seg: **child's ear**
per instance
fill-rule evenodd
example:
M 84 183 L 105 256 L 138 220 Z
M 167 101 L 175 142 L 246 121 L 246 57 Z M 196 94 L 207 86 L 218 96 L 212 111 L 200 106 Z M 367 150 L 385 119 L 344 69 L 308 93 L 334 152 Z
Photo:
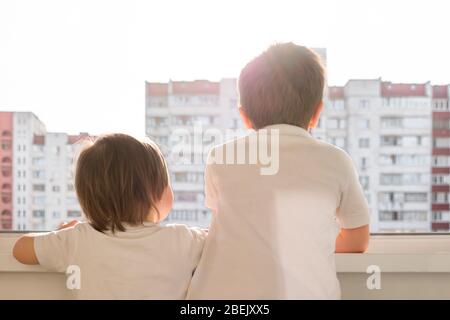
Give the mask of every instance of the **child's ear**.
M 253 129 L 253 125 L 247 115 L 241 105 L 239 108 L 239 112 L 242 120 L 244 124 L 247 129 Z
M 323 99 L 317 106 L 313 115 L 311 119 L 309 124 L 308 129 L 312 129 L 316 127 L 319 121 L 320 115 L 323 109 L 324 104 Z

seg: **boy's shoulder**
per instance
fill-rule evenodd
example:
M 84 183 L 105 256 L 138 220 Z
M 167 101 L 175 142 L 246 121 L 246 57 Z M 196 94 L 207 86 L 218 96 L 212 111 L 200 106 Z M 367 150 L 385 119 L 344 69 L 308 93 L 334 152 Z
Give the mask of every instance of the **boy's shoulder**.
M 315 145 L 319 148 L 323 149 L 324 152 L 328 152 L 333 155 L 347 159 L 350 157 L 348 153 L 343 149 L 339 147 L 321 139 L 315 138 L 313 138 L 314 142 Z
M 289 141 L 289 147 L 293 148 L 297 148 L 301 151 L 310 152 L 314 152 L 318 155 L 327 157 L 329 160 L 334 161 L 347 163 L 352 162 L 350 155 L 343 149 L 330 143 L 312 136 L 307 139 L 302 141 L 308 143 L 308 148 L 304 148 L 304 143 L 300 142 L 297 146 L 291 144 L 292 141 Z M 220 144 L 213 146 L 209 152 L 207 161 L 207 165 L 217 164 L 216 160 L 219 158 L 226 158 L 228 152 L 236 153 L 240 152 L 240 148 L 245 148 L 249 152 L 248 148 L 250 144 L 258 144 L 257 147 L 261 146 L 258 138 L 258 134 L 255 130 L 251 132 L 238 138 L 230 139 Z M 285 141 L 282 139 L 279 142 L 281 146 Z M 270 138 L 268 139 L 264 139 L 265 142 L 270 142 Z M 283 147 L 278 151 L 283 152 Z

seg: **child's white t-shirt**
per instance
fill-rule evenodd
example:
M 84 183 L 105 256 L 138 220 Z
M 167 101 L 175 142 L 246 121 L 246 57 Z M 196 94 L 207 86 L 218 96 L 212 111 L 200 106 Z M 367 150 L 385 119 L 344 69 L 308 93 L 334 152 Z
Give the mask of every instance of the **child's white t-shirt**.
M 340 227 L 351 229 L 369 224 L 369 210 L 351 158 L 342 150 L 312 137 L 307 131 L 299 127 L 288 125 L 275 125 L 264 128 L 279 133 L 279 146 L 269 133 L 266 145 L 273 146 L 272 167 L 263 156 L 255 165 L 250 162 L 250 150 L 264 146 L 264 140 L 256 136 L 257 132 L 215 148 L 210 154 L 208 162 L 214 157 L 220 159 L 220 154 L 229 155 L 245 164 L 230 164 L 225 155 L 222 159 L 222 164 L 208 164 L 205 173 L 205 205 L 213 210 L 213 216 L 203 254 L 192 281 L 187 299 L 340 299 L 340 291 L 334 259 L 335 243 Z M 245 146 L 247 161 L 242 162 L 242 155 L 235 155 Z M 263 176 L 261 168 L 266 168 L 266 173 L 277 173 Z
M 72 274 L 70 287 L 77 288 L 77 275 L 72 273 L 80 270 L 80 289 L 71 290 L 74 298 L 81 299 L 184 299 L 193 274 L 201 255 L 206 234 L 203 230 L 196 228 L 189 228 L 183 225 L 161 225 L 147 222 L 140 226 L 133 227 L 127 226 L 126 231 L 113 234 L 109 232 L 101 233 L 87 223 L 81 223 L 69 228 L 58 231 L 37 235 L 34 240 L 35 253 L 41 266 L 49 270 L 59 272 L 66 272 L 69 266 L 73 266 L 69 270 Z

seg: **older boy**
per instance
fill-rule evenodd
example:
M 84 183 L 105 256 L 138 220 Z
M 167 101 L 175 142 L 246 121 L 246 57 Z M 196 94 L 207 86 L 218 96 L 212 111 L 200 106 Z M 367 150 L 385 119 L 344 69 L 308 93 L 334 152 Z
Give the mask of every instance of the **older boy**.
M 351 158 L 341 149 L 315 139 L 307 131 L 316 126 L 323 106 L 324 72 L 317 55 L 307 48 L 288 43 L 274 45 L 246 65 L 239 78 L 240 112 L 246 126 L 256 130 L 253 134 L 212 149 L 205 175 L 206 205 L 214 212 L 209 233 L 200 263 L 193 278 L 188 295 L 189 299 L 337 299 L 341 296 L 334 260 L 334 252 L 364 252 L 368 246 L 369 230 L 369 211 Z M 267 143 L 274 159 L 279 161 L 273 174 L 262 174 L 264 165 L 261 161 L 250 162 L 250 152 L 261 147 L 261 140 Z M 246 163 L 234 164 L 224 160 L 234 156 L 230 150 L 245 151 Z

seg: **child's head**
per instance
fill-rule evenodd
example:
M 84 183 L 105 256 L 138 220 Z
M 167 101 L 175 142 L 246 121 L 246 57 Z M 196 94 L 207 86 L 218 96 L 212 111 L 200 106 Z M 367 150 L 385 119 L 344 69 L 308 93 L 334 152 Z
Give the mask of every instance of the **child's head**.
M 325 81 L 324 69 L 317 54 L 305 47 L 296 45 L 292 43 L 275 44 L 248 63 L 241 72 L 239 79 L 240 109 L 243 119 L 247 126 L 256 129 L 275 124 L 287 124 L 299 126 L 308 129 L 316 125 L 323 105 L 322 101 Z
M 167 166 L 163 156 L 156 144 L 152 142 L 141 142 L 126 134 L 113 134 L 100 137 L 81 151 L 77 161 L 75 181 L 76 192 L 81 206 L 88 220 L 94 228 L 100 231 L 111 230 L 125 231 L 124 224 L 133 225 L 138 225 L 146 221 L 160 221 L 166 217 L 172 206 L 173 196 L 169 181 Z

